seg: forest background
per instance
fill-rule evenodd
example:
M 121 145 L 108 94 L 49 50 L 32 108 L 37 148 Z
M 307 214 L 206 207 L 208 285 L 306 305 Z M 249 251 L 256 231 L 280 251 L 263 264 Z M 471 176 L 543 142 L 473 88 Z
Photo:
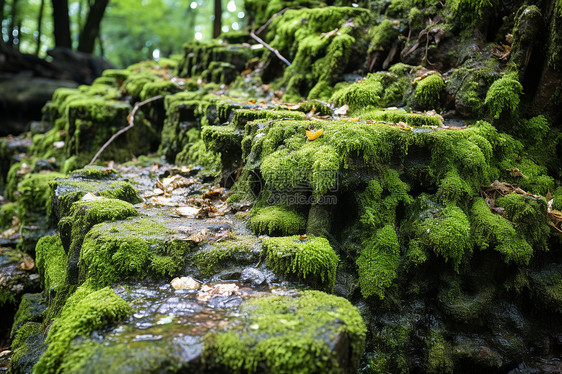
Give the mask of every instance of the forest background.
M 243 0 L 217 0 L 211 1 L 191 0 L 21 0 L 0 0 L 0 17 L 2 21 L 1 36 L 4 43 L 22 52 L 49 59 L 47 51 L 55 47 L 65 47 L 103 57 L 118 67 L 125 67 L 138 61 L 181 53 L 182 44 L 194 40 L 207 41 L 223 32 L 240 30 L 243 26 L 245 15 Z

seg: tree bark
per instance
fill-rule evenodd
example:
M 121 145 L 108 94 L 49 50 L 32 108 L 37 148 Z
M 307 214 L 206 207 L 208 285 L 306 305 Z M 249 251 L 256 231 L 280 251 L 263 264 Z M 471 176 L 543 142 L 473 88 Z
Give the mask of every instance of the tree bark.
M 0 20 L 4 20 L 4 16 L 5 0 L 0 0 Z M 3 29 L 4 28 L 0 27 L 0 40 L 4 40 L 3 35 Z
M 17 6 L 17 0 L 13 0 L 12 2 L 11 9 L 11 16 L 10 23 L 8 29 L 8 34 L 9 32 L 8 39 L 8 45 L 13 46 L 14 46 L 14 33 L 16 26 Z
M 220 0 L 214 0 L 214 11 L 213 32 L 213 38 L 217 38 L 221 33 L 222 23 L 222 1 Z
M 41 45 L 42 25 L 43 20 L 44 4 L 45 0 L 41 0 L 37 24 L 37 36 L 36 45 L 35 56 L 39 55 Z
M 55 47 L 61 47 L 72 48 L 72 45 L 70 29 L 70 22 L 68 4 L 68 0 L 52 0 L 53 12 L 54 31 Z
M 81 32 L 78 47 L 78 51 L 91 54 L 94 51 L 96 39 L 97 39 L 100 29 L 100 25 L 106 8 L 109 0 L 96 0 L 93 5 L 90 9 L 84 27 Z

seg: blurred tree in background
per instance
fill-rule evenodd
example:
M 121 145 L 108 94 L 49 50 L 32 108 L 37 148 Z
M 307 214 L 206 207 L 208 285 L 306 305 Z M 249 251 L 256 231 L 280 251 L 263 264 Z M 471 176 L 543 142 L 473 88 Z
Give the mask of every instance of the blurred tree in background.
M 240 30 L 243 25 L 245 14 L 242 0 L 218 0 L 212 1 L 192 0 L 0 0 L 1 37 L 4 42 L 22 52 L 45 57 L 47 50 L 57 46 L 72 48 L 81 52 L 90 53 L 105 57 L 115 65 L 123 67 L 141 60 L 180 53 L 184 43 L 194 40 L 209 40 L 220 31 L 224 32 Z M 217 21 L 215 11 L 223 15 Z

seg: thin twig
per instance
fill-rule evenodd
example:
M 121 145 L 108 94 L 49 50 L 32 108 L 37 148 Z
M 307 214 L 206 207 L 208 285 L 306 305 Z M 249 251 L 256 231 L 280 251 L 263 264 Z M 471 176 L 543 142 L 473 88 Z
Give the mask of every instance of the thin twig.
M 284 8 L 284 9 L 277 13 L 273 14 L 269 20 L 257 30 L 256 34 L 261 34 L 264 30 L 273 20 L 275 18 L 285 13 L 290 8 Z
M 129 125 L 121 129 L 111 136 L 109 140 L 100 148 L 88 165 L 92 165 L 97 159 L 106 147 L 110 145 L 117 137 L 130 129 L 134 126 L 134 117 L 138 109 L 142 106 L 153 101 L 163 98 L 163 95 L 158 95 L 141 102 L 137 102 L 128 116 L 128 121 Z
M 250 34 L 251 37 L 259 43 L 275 54 L 278 58 L 288 66 L 292 65 L 291 64 L 290 62 L 279 53 L 279 51 L 273 48 L 260 38 L 252 31 Z

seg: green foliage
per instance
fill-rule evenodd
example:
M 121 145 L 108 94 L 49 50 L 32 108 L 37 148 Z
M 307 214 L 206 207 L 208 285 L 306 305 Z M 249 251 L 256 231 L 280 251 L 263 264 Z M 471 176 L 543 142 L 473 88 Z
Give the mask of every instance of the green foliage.
M 499 215 L 492 213 L 482 198 L 476 198 L 470 211 L 470 215 L 472 235 L 472 239 L 477 247 L 483 250 L 490 248 L 500 252 L 504 257 L 506 263 L 513 262 L 521 265 L 528 264 L 533 253 L 533 247 L 526 241 L 524 237 L 514 226 L 514 224 L 507 219 Z
M 308 279 L 313 284 L 330 291 L 332 290 L 334 286 L 337 267 L 339 261 L 338 257 L 330 245 L 327 239 L 319 237 L 305 239 L 301 240 L 299 236 L 294 236 L 290 237 L 268 238 L 263 239 L 263 253 L 267 261 L 267 266 L 277 273 L 285 275 L 293 274 L 302 279 Z
M 66 272 L 68 260 L 67 254 L 65 252 L 59 235 L 52 236 L 44 236 L 37 242 L 36 249 L 36 264 L 43 281 L 44 287 L 49 293 L 52 289 L 56 292 L 58 288 L 64 284 L 66 277 Z
M 482 20 L 492 12 L 494 8 L 498 6 L 499 4 L 498 0 L 454 0 L 449 3 L 454 15 L 459 18 L 464 27 L 469 27 Z
M 438 73 L 436 73 L 428 76 L 416 83 L 414 98 L 415 96 L 416 107 L 428 110 L 434 109 L 438 110 L 440 108 L 441 94 L 445 86 L 442 76 Z
M 427 369 L 427 373 L 453 373 L 454 365 L 451 355 L 451 348 L 449 343 L 445 339 L 442 332 L 432 328 L 429 335 L 426 340 L 426 344 L 428 349 L 426 369 Z
M 202 360 L 210 365 L 214 363 L 226 366 L 228 371 L 254 373 L 264 370 L 273 373 L 337 373 L 341 372 L 335 353 L 324 339 L 326 334 L 345 334 L 350 340 L 349 362 L 352 367 L 356 367 L 363 353 L 366 330 L 363 320 L 357 309 L 347 300 L 317 291 L 306 291 L 296 297 L 283 297 L 275 296 L 259 298 L 242 304 L 241 314 L 245 320 L 242 329 L 208 334 L 204 339 L 206 343 Z
M 55 373 L 64 360 L 70 346 L 75 338 L 82 336 L 87 337 L 95 330 L 100 329 L 109 324 L 127 317 L 132 311 L 129 305 L 117 295 L 112 289 L 108 287 L 96 290 L 84 284 L 68 299 L 59 317 L 54 320 L 47 337 L 49 347 L 34 368 L 34 372 L 47 373 Z
M 508 115 L 515 115 L 519 107 L 520 95 L 522 94 L 523 88 L 519 81 L 516 73 L 509 73 L 494 82 L 490 87 L 486 95 L 485 103 L 494 119 L 500 119 L 501 114 Z
M 304 233 L 306 226 L 306 221 L 301 214 L 282 206 L 269 206 L 253 212 L 249 221 L 248 222 L 248 227 L 257 235 L 266 234 L 276 236 L 286 236 Z

